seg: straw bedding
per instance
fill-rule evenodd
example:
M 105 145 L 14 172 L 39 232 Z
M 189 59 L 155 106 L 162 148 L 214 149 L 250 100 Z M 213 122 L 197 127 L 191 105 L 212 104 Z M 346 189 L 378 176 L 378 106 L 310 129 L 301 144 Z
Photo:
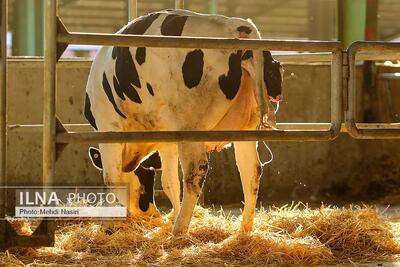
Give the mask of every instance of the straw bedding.
M 158 218 L 129 218 L 125 221 L 107 222 L 84 221 L 60 222 L 56 237 L 56 244 L 54 248 L 22 249 L 11 249 L 6 253 L 0 254 L 0 265 L 15 266 L 31 263 L 35 266 L 46 265 L 62 266 L 66 264 L 94 266 L 103 265 L 110 266 L 133 265 L 193 265 L 197 266 L 214 265 L 242 266 L 247 265 L 311 265 L 396 260 L 400 250 L 396 237 L 400 228 L 396 224 L 387 222 L 371 207 L 361 207 L 335 208 L 322 206 L 318 209 L 313 209 L 301 204 L 279 208 L 261 209 L 257 212 L 253 233 L 243 235 L 238 231 L 240 224 L 240 217 L 226 215 L 222 211 L 212 212 L 208 209 L 197 207 L 192 220 L 189 235 L 175 237 L 171 235 L 172 224 L 167 214 Z

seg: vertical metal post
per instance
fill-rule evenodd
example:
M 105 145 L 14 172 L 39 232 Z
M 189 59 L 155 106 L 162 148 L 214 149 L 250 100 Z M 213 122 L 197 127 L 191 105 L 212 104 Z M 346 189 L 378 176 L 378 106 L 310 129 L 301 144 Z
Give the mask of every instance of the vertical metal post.
M 128 20 L 130 21 L 138 17 L 137 6 L 137 0 L 128 0 Z
M 175 9 L 184 9 L 184 0 L 175 0 Z
M 44 77 L 43 112 L 43 185 L 49 185 L 53 184 L 55 172 L 56 130 L 56 121 L 55 117 L 56 113 L 56 58 L 57 44 L 56 40 L 57 30 L 57 22 L 56 18 L 57 12 L 57 0 L 46 0 L 45 11 L 45 29 L 44 62 Z
M 343 102 L 342 104 L 343 98 L 343 72 L 342 68 L 343 64 L 343 54 L 341 50 L 337 50 L 332 53 L 331 76 L 331 121 L 332 125 L 331 126 L 331 130 L 332 138 L 337 137 L 340 132 L 341 126 L 343 119 Z
M 376 67 L 375 62 L 371 60 L 366 60 L 368 61 L 364 61 L 363 70 L 363 91 L 360 93 L 370 99 L 370 101 L 363 101 L 366 97 L 362 97 L 360 108 L 364 118 L 363 118 L 365 122 L 380 121 L 381 117 L 379 110 L 374 109 L 376 103 L 383 100 L 378 97 L 376 90 Z M 365 30 L 365 41 L 374 41 L 378 40 L 378 0 L 367 0 Z
M 7 185 L 6 184 L 6 162 L 7 128 L 7 25 L 8 21 L 7 19 L 8 15 L 7 4 L 7 0 L 1 0 L 1 9 L 0 18 L 1 22 L 0 37 L 1 60 L 0 69 L 0 84 L 1 88 L 0 103 L 0 114 L 1 112 L 0 121 L 0 251 L 5 249 L 7 244 L 6 233 L 6 225 L 7 221 L 3 220 L 5 216 L 6 200 L 6 192 L 3 186 Z

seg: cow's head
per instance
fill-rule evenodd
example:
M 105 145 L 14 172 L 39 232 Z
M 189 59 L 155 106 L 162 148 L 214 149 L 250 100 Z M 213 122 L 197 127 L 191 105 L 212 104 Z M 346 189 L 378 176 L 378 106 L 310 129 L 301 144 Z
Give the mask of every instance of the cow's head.
M 131 193 L 130 198 L 131 205 L 129 208 L 131 213 L 133 213 L 136 215 L 155 215 L 159 214 L 158 210 L 154 204 L 154 192 L 155 170 L 161 168 L 161 162 L 158 153 L 153 153 L 134 170 L 132 174 L 132 179 L 137 179 L 140 185 L 140 189 L 129 193 Z M 89 149 L 89 156 L 91 160 L 94 167 L 100 170 L 103 169 L 100 151 L 97 148 L 91 147 Z M 132 208 L 132 200 L 139 200 L 133 204 Z M 137 195 L 131 195 L 133 194 L 139 194 Z
M 275 102 L 280 102 L 282 99 L 282 81 L 283 69 L 279 61 L 274 60 L 270 52 L 268 51 L 263 51 L 264 67 L 264 81 L 267 88 L 270 101 Z

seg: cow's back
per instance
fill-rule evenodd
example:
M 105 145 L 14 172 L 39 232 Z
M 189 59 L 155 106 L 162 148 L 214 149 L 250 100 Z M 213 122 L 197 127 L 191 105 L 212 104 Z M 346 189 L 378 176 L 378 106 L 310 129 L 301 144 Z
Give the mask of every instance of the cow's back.
M 244 53 L 234 50 L 186 49 L 130 47 L 129 49 L 118 47 L 103 47 L 95 58 L 88 81 L 87 92 L 90 99 L 92 112 L 99 130 L 169 130 L 192 129 L 214 129 L 234 104 L 241 83 L 242 71 L 240 64 Z M 121 29 L 118 33 L 175 36 L 192 36 L 238 38 L 244 32 L 248 38 L 260 38 L 258 31 L 250 21 L 217 15 L 205 15 L 183 10 L 166 10 L 138 18 Z M 231 124 L 231 128 L 236 128 Z

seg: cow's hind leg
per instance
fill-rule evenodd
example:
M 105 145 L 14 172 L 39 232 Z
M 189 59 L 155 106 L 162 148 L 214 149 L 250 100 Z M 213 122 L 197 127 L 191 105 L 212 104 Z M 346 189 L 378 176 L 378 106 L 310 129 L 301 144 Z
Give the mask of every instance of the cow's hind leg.
M 173 216 L 174 220 L 176 219 L 180 210 L 180 183 L 178 173 L 178 153 L 177 146 L 178 145 L 175 144 L 159 149 L 162 165 L 161 181 L 163 189 L 170 201 L 173 207 Z
M 174 225 L 173 234 L 185 234 L 188 230 L 193 211 L 201 192 L 208 169 L 208 160 L 206 147 L 204 143 L 192 143 L 182 142 L 178 144 L 178 150 L 184 179 L 183 183 L 184 187 L 182 205 L 181 209 Z
M 249 232 L 252 228 L 255 215 L 255 211 L 256 205 L 260 179 L 262 172 L 261 166 L 257 151 L 257 142 L 234 142 L 235 150 L 236 163 L 239 170 L 241 179 L 244 197 L 244 207 L 242 217 L 241 232 Z

